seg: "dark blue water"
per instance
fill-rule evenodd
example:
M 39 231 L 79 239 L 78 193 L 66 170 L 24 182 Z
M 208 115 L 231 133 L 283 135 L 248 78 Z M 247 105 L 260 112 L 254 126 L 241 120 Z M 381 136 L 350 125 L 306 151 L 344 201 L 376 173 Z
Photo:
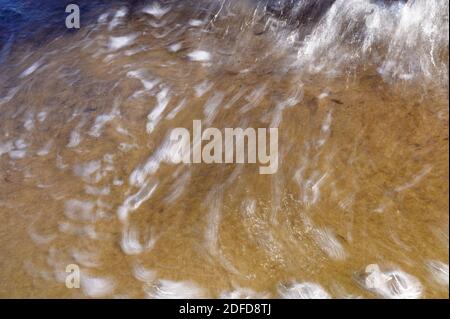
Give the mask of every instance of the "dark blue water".
M 95 12 L 102 8 L 122 1 L 92 0 L 0 0 L 0 63 L 2 62 L 13 44 L 24 40 L 33 42 L 39 44 L 58 35 L 77 31 L 65 28 L 65 21 L 67 14 L 65 11 L 66 6 L 71 3 L 75 3 L 79 5 L 81 14 L 81 24 L 88 24 L 95 16 Z

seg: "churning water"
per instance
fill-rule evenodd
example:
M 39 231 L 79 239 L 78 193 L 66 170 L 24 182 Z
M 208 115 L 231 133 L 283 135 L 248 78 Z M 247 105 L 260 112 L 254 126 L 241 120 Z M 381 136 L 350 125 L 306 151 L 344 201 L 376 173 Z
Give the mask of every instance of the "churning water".
M 45 8 L 33 1 L 0 1 L 0 296 L 4 297 L 255 298 L 417 298 L 448 297 L 449 204 L 448 199 L 448 0 L 377 1 L 373 0 L 333 0 L 252 1 L 214 0 L 131 1 L 80 1 L 81 29 L 65 29 L 65 1 L 48 1 Z M 169 136 L 173 127 L 191 128 L 196 118 L 209 128 L 279 128 L 279 167 L 275 175 L 260 175 L 256 164 L 175 164 Z M 81 289 L 65 288 L 66 265 L 77 264 L 81 270 Z

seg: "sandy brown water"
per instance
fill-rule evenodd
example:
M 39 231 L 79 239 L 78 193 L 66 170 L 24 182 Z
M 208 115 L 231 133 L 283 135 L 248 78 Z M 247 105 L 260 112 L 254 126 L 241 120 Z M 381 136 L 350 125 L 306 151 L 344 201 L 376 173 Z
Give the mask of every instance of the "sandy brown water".
M 406 281 L 399 284 L 419 298 L 448 298 L 448 239 L 449 231 L 448 172 L 448 86 L 439 81 L 430 81 L 419 77 L 410 81 L 384 79 L 372 63 L 362 63 L 328 77 L 324 72 L 313 73 L 293 67 L 292 49 L 275 47 L 276 35 L 264 28 L 265 19 L 251 24 L 247 14 L 212 20 L 203 14 L 175 6 L 161 18 L 140 13 L 130 14 L 115 27 L 111 27 L 112 16 L 121 7 L 112 7 L 108 19 L 40 44 L 30 41 L 14 46 L 8 61 L 0 69 L 0 297 L 80 298 L 89 297 L 261 297 L 276 298 L 291 295 L 296 284 L 313 283 L 333 298 L 390 296 L 369 288 L 364 273 L 367 266 L 376 263 L 384 273 L 400 271 Z M 166 151 L 168 133 L 177 126 L 191 129 L 193 119 L 204 120 L 204 125 L 221 129 L 228 127 L 279 128 L 279 170 L 274 175 L 260 175 L 256 164 L 172 164 Z M 81 289 L 68 289 L 64 282 L 66 265 L 79 264 L 82 274 Z M 192 61 L 188 55 L 200 49 L 212 52 L 209 62 Z M 130 44 L 114 49 L 113 38 L 133 35 Z M 175 43 L 182 43 L 177 53 L 168 48 Z M 204 111 L 218 100 L 211 114 Z M 119 213 L 128 207 L 127 219 Z M 203 21 L 200 27 L 191 18 Z

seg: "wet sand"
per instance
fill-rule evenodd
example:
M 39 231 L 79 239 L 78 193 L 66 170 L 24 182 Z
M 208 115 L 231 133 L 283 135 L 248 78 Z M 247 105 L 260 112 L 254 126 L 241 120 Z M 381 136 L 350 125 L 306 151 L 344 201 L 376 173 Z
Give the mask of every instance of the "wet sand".
M 111 7 L 109 16 L 70 35 L 62 35 L 39 45 L 29 40 L 14 46 L 7 62 L 0 66 L 0 214 L 0 296 L 10 298 L 67 298 L 268 297 L 328 296 L 335 298 L 386 298 L 393 297 L 448 298 L 448 171 L 448 87 L 439 80 L 433 82 L 418 76 L 410 81 L 383 78 L 376 66 L 369 62 L 338 70 L 331 76 L 325 72 L 312 73 L 294 65 L 293 49 L 274 46 L 280 34 L 267 29 L 266 19 L 249 22 L 247 14 L 208 20 L 208 15 L 174 6 L 166 13 L 140 13 L 112 22 L 120 7 Z M 260 175 L 256 164 L 173 164 L 167 134 L 176 126 L 191 129 L 193 119 L 203 119 L 203 125 L 222 129 L 228 127 L 279 127 L 279 171 L 273 175 Z M 67 264 L 78 264 L 82 272 L 81 289 L 69 289 L 64 285 Z M 385 276 L 397 274 L 376 288 L 370 287 L 365 268 L 376 263 Z M 195 61 L 200 49 L 210 54 L 205 61 Z

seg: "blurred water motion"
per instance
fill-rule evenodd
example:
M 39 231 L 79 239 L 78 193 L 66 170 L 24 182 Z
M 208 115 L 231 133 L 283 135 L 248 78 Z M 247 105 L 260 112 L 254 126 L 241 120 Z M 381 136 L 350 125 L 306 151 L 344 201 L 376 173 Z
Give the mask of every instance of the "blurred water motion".
M 219 298 L 448 298 L 448 1 L 434 0 L 396 1 L 343 0 L 255 1 L 210 0 L 192 1 L 80 1 L 82 22 L 80 30 L 65 29 L 65 1 L 51 1 L 40 7 L 33 1 L 0 1 L 0 279 L 0 297 Z M 256 164 L 174 164 L 168 136 L 174 127 L 192 128 L 193 119 L 202 120 L 205 127 L 279 128 L 279 171 L 273 175 L 260 175 Z M 82 269 L 81 289 L 65 288 L 66 265 L 77 264 Z

